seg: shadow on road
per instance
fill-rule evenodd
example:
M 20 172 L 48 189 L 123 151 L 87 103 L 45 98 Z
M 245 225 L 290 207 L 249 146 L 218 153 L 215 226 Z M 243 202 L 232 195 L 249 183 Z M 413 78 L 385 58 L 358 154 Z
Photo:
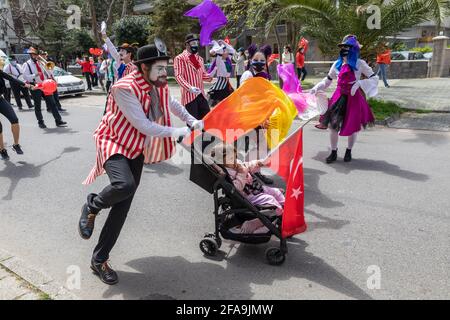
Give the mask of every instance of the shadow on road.
M 403 140 L 403 142 L 410 143 L 424 143 L 430 146 L 438 146 L 446 144 L 449 144 L 450 142 L 449 136 L 444 135 L 440 134 L 435 134 L 416 132 L 415 134 L 415 138 Z
M 32 164 L 22 161 L 20 161 L 16 164 L 10 161 L 6 161 L 4 169 L 0 173 L 0 177 L 4 177 L 10 179 L 10 185 L 7 194 L 3 196 L 2 200 L 12 200 L 14 192 L 19 182 L 24 179 L 30 179 L 40 177 L 41 169 L 50 163 L 57 160 L 61 158 L 64 154 L 78 151 L 81 148 L 73 147 L 67 147 L 59 155 L 54 158 L 49 160 L 42 164 L 38 165 Z
M 149 257 L 131 261 L 126 264 L 137 272 L 118 272 L 121 281 L 116 286 L 110 287 L 104 292 L 103 297 L 108 298 L 117 295 L 123 295 L 123 299 L 252 299 L 254 295 L 254 284 L 259 285 L 270 286 L 279 281 L 287 281 L 300 278 L 310 281 L 309 287 L 320 285 L 354 299 L 373 299 L 367 293 L 323 260 L 306 251 L 308 244 L 302 240 L 294 238 L 289 244 L 289 254 L 285 263 L 279 267 L 267 265 L 264 253 L 267 246 L 238 245 L 235 255 L 225 258 L 226 266 L 219 265 L 215 262 L 190 262 L 182 257 Z M 299 288 L 302 292 L 302 297 L 308 296 L 307 288 Z M 236 244 L 224 243 L 223 247 L 228 245 L 236 247 Z M 292 295 L 292 299 L 301 298 Z M 312 299 L 321 297 L 310 296 Z
M 75 134 L 79 132 L 80 131 L 76 131 L 69 127 L 58 127 L 56 128 L 48 128 L 44 129 L 44 134 Z
M 330 165 L 330 167 L 334 168 L 338 173 L 348 174 L 353 171 L 359 170 L 364 171 L 374 171 L 414 181 L 420 181 L 424 182 L 428 180 L 429 176 L 425 174 L 417 173 L 410 171 L 401 169 L 399 166 L 392 164 L 382 160 L 374 160 L 368 159 L 354 158 L 351 163 L 344 163 L 341 158 L 340 160 Z M 328 156 L 328 152 L 319 152 L 313 159 L 317 161 L 323 162 L 326 157 Z
M 144 166 L 144 173 L 157 174 L 159 178 L 163 178 L 167 176 L 167 175 L 174 176 L 182 174 L 184 171 L 181 167 L 177 166 L 174 165 L 167 162 L 161 162 L 163 163 L 153 164 L 149 164 Z

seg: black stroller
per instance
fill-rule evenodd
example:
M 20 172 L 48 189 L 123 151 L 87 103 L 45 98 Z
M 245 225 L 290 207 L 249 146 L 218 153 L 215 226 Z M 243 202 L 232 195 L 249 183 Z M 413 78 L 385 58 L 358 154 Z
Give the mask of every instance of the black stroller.
M 192 160 L 196 160 L 191 162 L 190 180 L 214 196 L 214 204 L 215 232 L 206 234 L 200 242 L 200 248 L 203 253 L 208 256 L 215 256 L 222 243 L 221 238 L 249 244 L 260 244 L 269 242 L 273 234 L 280 239 L 280 247 L 271 247 L 266 250 L 266 257 L 270 265 L 281 265 L 285 260 L 287 249 L 286 239 L 283 239 L 281 235 L 281 217 L 277 216 L 275 211 L 276 207 L 270 207 L 254 206 L 244 197 L 240 193 L 234 186 L 232 181 L 225 168 L 215 163 L 211 157 L 203 155 L 193 147 L 192 150 Z M 261 234 L 243 234 L 231 232 L 230 229 L 240 225 L 244 222 L 258 217 L 264 225 L 268 228 L 269 232 Z

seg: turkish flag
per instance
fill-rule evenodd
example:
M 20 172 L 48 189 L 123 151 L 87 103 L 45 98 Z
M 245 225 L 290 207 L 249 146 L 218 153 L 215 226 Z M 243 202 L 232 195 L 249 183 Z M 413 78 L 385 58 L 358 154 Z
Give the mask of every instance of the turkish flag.
M 303 160 L 303 127 L 287 138 L 269 157 L 270 162 L 269 167 L 287 182 L 286 197 L 282 222 L 282 237 L 286 238 L 306 231 L 307 227 L 304 216 L 304 183 Z

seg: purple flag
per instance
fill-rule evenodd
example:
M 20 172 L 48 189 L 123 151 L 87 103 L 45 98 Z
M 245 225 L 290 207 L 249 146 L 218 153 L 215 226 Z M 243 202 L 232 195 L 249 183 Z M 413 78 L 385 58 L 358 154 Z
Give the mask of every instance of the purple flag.
M 184 14 L 184 16 L 195 18 L 198 18 L 201 27 L 200 38 L 200 44 L 203 46 L 210 45 L 212 41 L 212 34 L 227 24 L 228 21 L 225 15 L 219 7 L 214 3 L 210 0 L 204 0 L 203 2 L 195 7 Z

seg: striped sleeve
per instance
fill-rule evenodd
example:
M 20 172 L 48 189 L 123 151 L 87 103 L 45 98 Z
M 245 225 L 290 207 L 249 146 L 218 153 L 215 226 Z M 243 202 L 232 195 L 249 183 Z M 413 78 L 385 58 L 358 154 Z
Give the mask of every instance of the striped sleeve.
M 182 72 L 183 68 L 183 62 L 181 58 L 180 57 L 176 57 L 174 61 L 174 67 L 175 77 L 180 86 L 187 90 L 190 90 L 191 86 L 183 76 Z

